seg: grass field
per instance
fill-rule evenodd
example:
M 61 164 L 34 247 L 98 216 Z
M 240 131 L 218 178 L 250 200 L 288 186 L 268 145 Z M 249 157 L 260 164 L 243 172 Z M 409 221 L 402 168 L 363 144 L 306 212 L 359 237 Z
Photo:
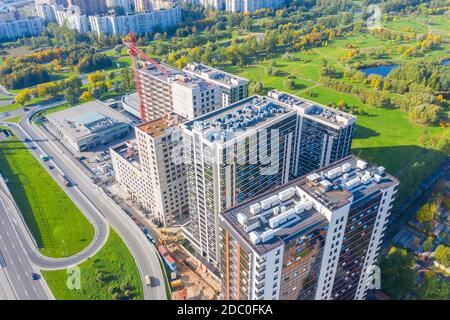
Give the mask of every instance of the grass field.
M 94 238 L 94 228 L 87 219 L 60 187 L 49 175 L 41 165 L 31 154 L 24 144 L 15 137 L 0 142 L 0 171 L 9 181 L 9 188 L 19 207 L 25 220 L 35 239 L 42 254 L 54 258 L 70 256 L 83 250 Z
M 345 65 L 338 59 L 351 50 L 346 47 L 349 43 L 355 47 L 363 49 L 390 46 L 389 42 L 381 40 L 369 34 L 359 34 L 359 35 L 336 39 L 327 46 L 294 53 L 295 60 L 290 62 L 279 57 L 275 58 L 277 68 L 283 72 L 283 76 L 271 76 L 266 74 L 266 69 L 270 65 L 269 61 L 245 67 L 226 66 L 222 68 L 232 73 L 240 75 L 254 81 L 261 81 L 264 85 L 266 91 L 273 89 L 283 90 L 326 105 L 342 100 L 359 113 L 357 117 L 357 125 L 353 143 L 353 153 L 377 164 L 385 166 L 391 174 L 401 174 L 402 170 L 423 159 L 427 154 L 427 150 L 420 144 L 420 136 L 424 133 L 425 127 L 411 122 L 407 113 L 397 109 L 383 109 L 364 104 L 354 95 L 339 92 L 322 86 L 319 82 L 319 67 L 322 59 L 335 66 L 338 71 L 344 71 Z M 411 59 L 402 55 L 392 55 L 368 62 L 388 62 L 401 63 Z M 292 90 L 285 88 L 284 81 L 287 75 L 295 75 L 295 86 Z M 427 131 L 430 136 L 442 133 L 446 129 L 438 127 L 428 126 Z M 446 54 L 444 49 L 428 53 L 433 56 Z M 416 186 L 401 186 L 406 190 L 405 195 Z M 310 91 L 313 95 L 308 95 L 306 91 Z M 434 168 L 427 168 L 432 172 Z
M 68 275 L 66 270 L 52 271 L 43 271 L 43 275 L 57 300 L 103 300 L 120 299 L 120 296 L 114 296 L 114 292 L 118 291 L 122 287 L 129 285 L 130 299 L 143 300 L 143 291 L 137 267 L 131 254 L 124 243 L 114 230 L 110 230 L 109 238 L 103 248 L 93 257 L 78 266 L 80 269 L 80 289 L 68 289 L 66 284 Z

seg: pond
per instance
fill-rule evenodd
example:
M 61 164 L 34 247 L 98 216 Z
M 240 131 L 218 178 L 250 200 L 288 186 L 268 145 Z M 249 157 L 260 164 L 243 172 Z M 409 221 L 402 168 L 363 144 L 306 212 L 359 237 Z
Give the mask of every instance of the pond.
M 448 65 L 450 63 L 450 59 L 446 59 L 442 61 L 441 64 L 444 65 Z
M 388 75 L 391 71 L 393 69 L 397 67 L 399 65 L 397 64 L 392 64 L 390 65 L 379 65 L 364 67 L 359 68 L 358 70 L 363 72 L 367 76 L 371 74 L 374 74 L 379 75 L 384 77 Z

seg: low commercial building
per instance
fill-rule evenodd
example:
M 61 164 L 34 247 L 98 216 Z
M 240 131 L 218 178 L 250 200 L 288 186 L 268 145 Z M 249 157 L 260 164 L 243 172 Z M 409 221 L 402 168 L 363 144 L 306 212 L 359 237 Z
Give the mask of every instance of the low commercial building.
M 109 144 L 115 141 L 126 138 L 132 130 L 131 125 L 131 120 L 110 108 L 100 101 L 96 100 L 47 115 L 48 125 L 48 129 L 66 145 L 70 149 L 75 152 L 81 152 L 90 150 L 100 146 Z
M 138 92 L 134 92 L 123 97 L 122 100 L 122 107 L 125 111 L 134 116 L 138 118 L 142 117 L 141 116 L 139 108 L 139 103 L 137 93 Z

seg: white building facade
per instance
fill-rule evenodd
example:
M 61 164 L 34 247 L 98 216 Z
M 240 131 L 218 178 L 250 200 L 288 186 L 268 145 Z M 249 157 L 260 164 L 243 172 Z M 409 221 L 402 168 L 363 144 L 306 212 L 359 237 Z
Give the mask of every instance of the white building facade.
M 361 159 L 351 156 L 319 171 L 314 172 L 277 189 L 261 195 L 242 205 L 220 214 L 220 234 L 221 266 L 220 270 L 222 281 L 221 297 L 225 299 L 272 300 L 359 300 L 364 299 L 374 280 L 378 276 L 375 265 L 399 182 L 396 178 L 386 173 L 383 167 L 371 166 Z

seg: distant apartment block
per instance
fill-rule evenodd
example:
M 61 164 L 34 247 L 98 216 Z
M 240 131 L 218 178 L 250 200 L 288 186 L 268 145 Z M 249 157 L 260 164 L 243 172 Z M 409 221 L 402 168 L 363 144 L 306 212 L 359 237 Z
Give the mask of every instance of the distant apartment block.
M 96 4 L 82 5 L 82 1 L 74 1 L 72 2 L 81 4 L 65 6 L 48 3 L 40 3 L 36 4 L 36 9 L 39 17 L 46 21 L 55 22 L 62 26 L 64 25 L 81 33 L 92 32 L 96 34 L 123 36 L 131 32 L 138 34 L 153 32 L 156 30 L 166 30 L 174 27 L 181 22 L 181 9 L 176 3 L 167 3 L 159 8 L 144 12 L 139 12 L 135 13 L 129 7 L 125 7 L 125 14 L 121 15 L 116 14 L 114 10 L 103 9 L 103 1 Z M 122 1 L 118 2 L 119 6 L 128 5 Z
M 38 17 L 28 17 L 23 15 L 12 7 L 7 9 L 6 11 L 0 13 L 0 40 L 10 40 L 19 38 L 24 37 L 36 36 L 41 34 L 44 28 L 44 24 L 42 19 Z
M 149 33 L 158 30 L 166 30 L 174 27 L 181 22 L 181 8 L 177 6 L 165 9 L 153 10 L 146 12 L 141 12 L 133 14 L 119 15 L 114 14 L 102 15 L 93 15 L 89 16 L 89 20 L 91 31 L 96 34 L 123 36 L 131 32 L 138 34 Z
M 243 97 L 247 97 L 248 92 L 247 85 L 248 81 L 241 78 L 235 77 L 232 79 L 241 79 L 234 84 L 230 80 L 232 76 L 219 70 L 203 66 L 201 67 L 214 72 L 214 77 L 207 72 L 200 75 L 187 69 L 183 72 L 166 65 L 160 65 L 167 71 L 164 73 L 153 65 L 147 63 L 139 66 L 136 71 L 137 82 L 136 82 L 142 121 L 149 121 L 163 116 L 167 113 L 174 112 L 190 120 L 218 109 L 228 102 Z
M 80 14 L 83 15 L 92 15 L 103 14 L 107 12 L 107 7 L 106 0 L 68 0 L 68 5 L 71 6 L 77 6 L 80 10 Z
M 111 155 L 116 180 L 119 186 L 130 194 L 131 198 L 138 202 L 142 209 L 150 214 L 159 221 L 162 225 L 167 226 L 171 224 L 184 213 L 188 213 L 188 202 L 187 187 L 182 159 L 182 137 L 179 126 L 185 119 L 175 114 L 170 114 L 163 118 L 151 121 L 135 127 L 136 139 L 129 141 L 125 144 L 112 148 Z
M 203 6 L 206 8 L 213 8 L 219 10 L 223 10 L 233 12 L 254 12 L 259 9 L 277 9 L 286 4 L 286 0 L 186 0 L 186 2 L 195 4 Z
M 396 178 L 386 173 L 384 168 L 370 165 L 352 155 L 320 170 L 295 180 L 279 188 L 259 195 L 220 214 L 220 275 L 222 280 L 221 299 L 247 300 L 298 299 L 302 300 L 313 299 L 319 300 L 364 299 L 373 279 L 374 267 L 381 245 L 399 182 Z
M 253 96 L 197 118 L 184 124 L 184 152 L 190 199 L 190 222 L 183 227 L 185 235 L 192 243 L 199 253 L 213 263 L 219 263 L 218 218 L 219 213 L 261 193 L 287 183 L 292 179 L 336 161 L 349 155 L 355 120 L 354 116 L 291 95 L 273 90 L 265 97 Z

